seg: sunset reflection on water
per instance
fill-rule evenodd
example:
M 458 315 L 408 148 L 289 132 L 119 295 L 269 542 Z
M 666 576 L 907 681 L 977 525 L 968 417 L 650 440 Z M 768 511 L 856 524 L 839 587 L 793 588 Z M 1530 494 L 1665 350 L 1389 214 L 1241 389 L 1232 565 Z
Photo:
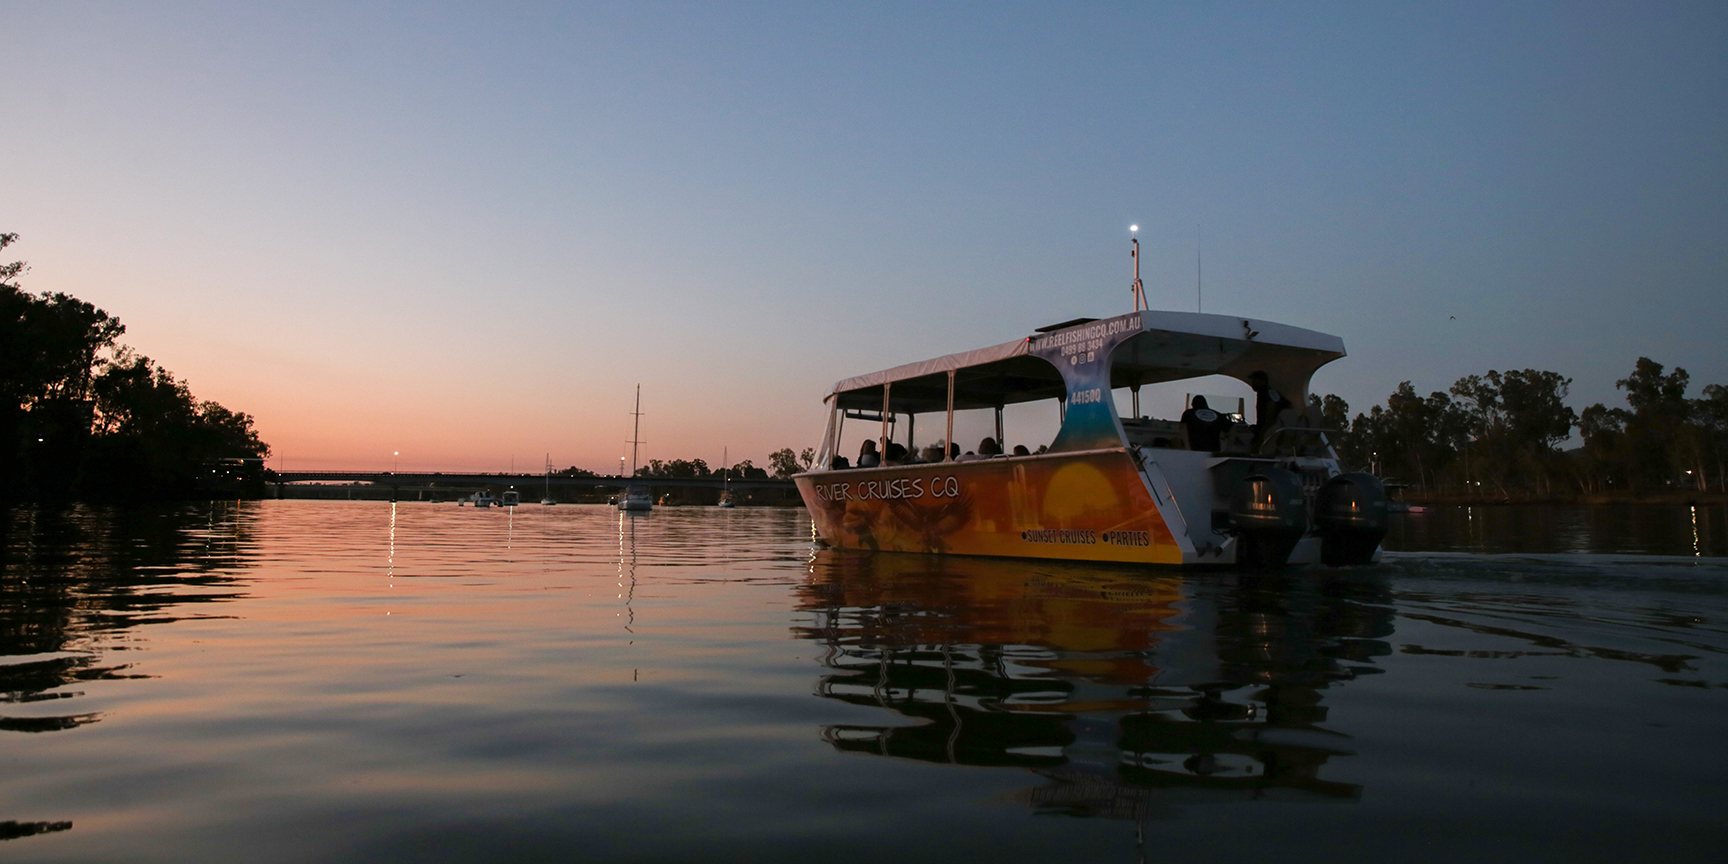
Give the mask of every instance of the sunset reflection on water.
M 1639 559 L 1401 553 L 1372 569 L 1182 574 L 1002 560 L 846 553 L 812 547 L 808 517 L 792 509 L 663 508 L 642 516 L 580 505 L 487 510 L 421 503 L 283 501 L 156 509 L 8 510 L 0 598 L 0 851 L 40 860 L 322 860 L 595 860 L 967 858 L 1354 857 L 1365 848 L 1420 860 L 1494 852 L 1594 860 L 1643 856 L 1659 828 L 1665 858 L 1712 860 L 1722 847 L 1722 717 L 1728 716 L 1728 563 L 1691 554 Z

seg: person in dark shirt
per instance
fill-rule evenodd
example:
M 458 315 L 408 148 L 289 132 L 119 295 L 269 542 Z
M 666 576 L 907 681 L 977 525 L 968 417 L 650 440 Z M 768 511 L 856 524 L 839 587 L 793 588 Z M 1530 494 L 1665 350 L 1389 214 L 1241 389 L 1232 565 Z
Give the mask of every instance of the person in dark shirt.
M 1271 428 L 1280 412 L 1292 407 L 1291 402 L 1270 386 L 1268 378 L 1264 371 L 1256 371 L 1249 376 L 1248 382 L 1256 394 L 1256 420 L 1255 427 L 1257 439 L 1263 439 L 1266 431 Z
M 1223 435 L 1233 424 L 1229 417 L 1210 409 L 1204 396 L 1195 396 L 1189 408 L 1181 416 L 1180 421 L 1186 429 L 1190 448 L 1197 451 L 1216 452 L 1221 449 L 1221 440 Z

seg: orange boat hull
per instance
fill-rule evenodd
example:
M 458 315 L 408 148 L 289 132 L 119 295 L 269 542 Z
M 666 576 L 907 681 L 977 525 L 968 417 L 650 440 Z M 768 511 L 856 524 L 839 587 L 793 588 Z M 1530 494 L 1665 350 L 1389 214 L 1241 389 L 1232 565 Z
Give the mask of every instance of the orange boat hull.
M 1183 564 L 1184 556 L 1127 451 L 1092 452 L 821 472 L 796 476 L 795 481 L 822 540 L 836 548 L 1173 565 Z

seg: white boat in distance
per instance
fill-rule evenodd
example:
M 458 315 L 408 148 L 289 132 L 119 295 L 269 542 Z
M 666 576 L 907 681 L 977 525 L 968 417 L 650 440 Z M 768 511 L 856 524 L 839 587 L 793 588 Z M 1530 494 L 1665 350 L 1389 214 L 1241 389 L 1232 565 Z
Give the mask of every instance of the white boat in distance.
M 731 509 L 735 507 L 729 488 L 729 448 L 723 448 L 722 466 L 723 470 L 723 489 L 716 506 L 723 509 Z
M 647 487 L 637 486 L 631 486 L 626 490 L 625 494 L 618 499 L 617 509 L 621 511 L 646 512 L 653 509 L 653 498 Z
M 653 499 L 647 486 L 630 486 L 617 501 L 617 509 L 621 511 L 642 512 L 652 511 Z M 629 476 L 634 477 L 637 467 L 639 441 L 640 411 L 640 384 L 636 389 L 635 409 L 632 413 L 634 420 L 632 439 L 628 442 L 632 445 L 631 458 L 631 472 Z

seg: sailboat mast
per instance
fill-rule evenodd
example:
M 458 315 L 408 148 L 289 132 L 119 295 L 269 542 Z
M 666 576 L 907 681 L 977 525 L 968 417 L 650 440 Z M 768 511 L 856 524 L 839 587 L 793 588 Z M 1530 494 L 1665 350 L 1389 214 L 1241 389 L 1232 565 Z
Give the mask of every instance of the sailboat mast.
M 634 418 L 633 434 L 631 442 L 632 446 L 631 468 L 630 477 L 634 476 L 637 469 L 639 439 L 640 409 L 640 383 L 636 387 L 635 409 L 632 413 Z

